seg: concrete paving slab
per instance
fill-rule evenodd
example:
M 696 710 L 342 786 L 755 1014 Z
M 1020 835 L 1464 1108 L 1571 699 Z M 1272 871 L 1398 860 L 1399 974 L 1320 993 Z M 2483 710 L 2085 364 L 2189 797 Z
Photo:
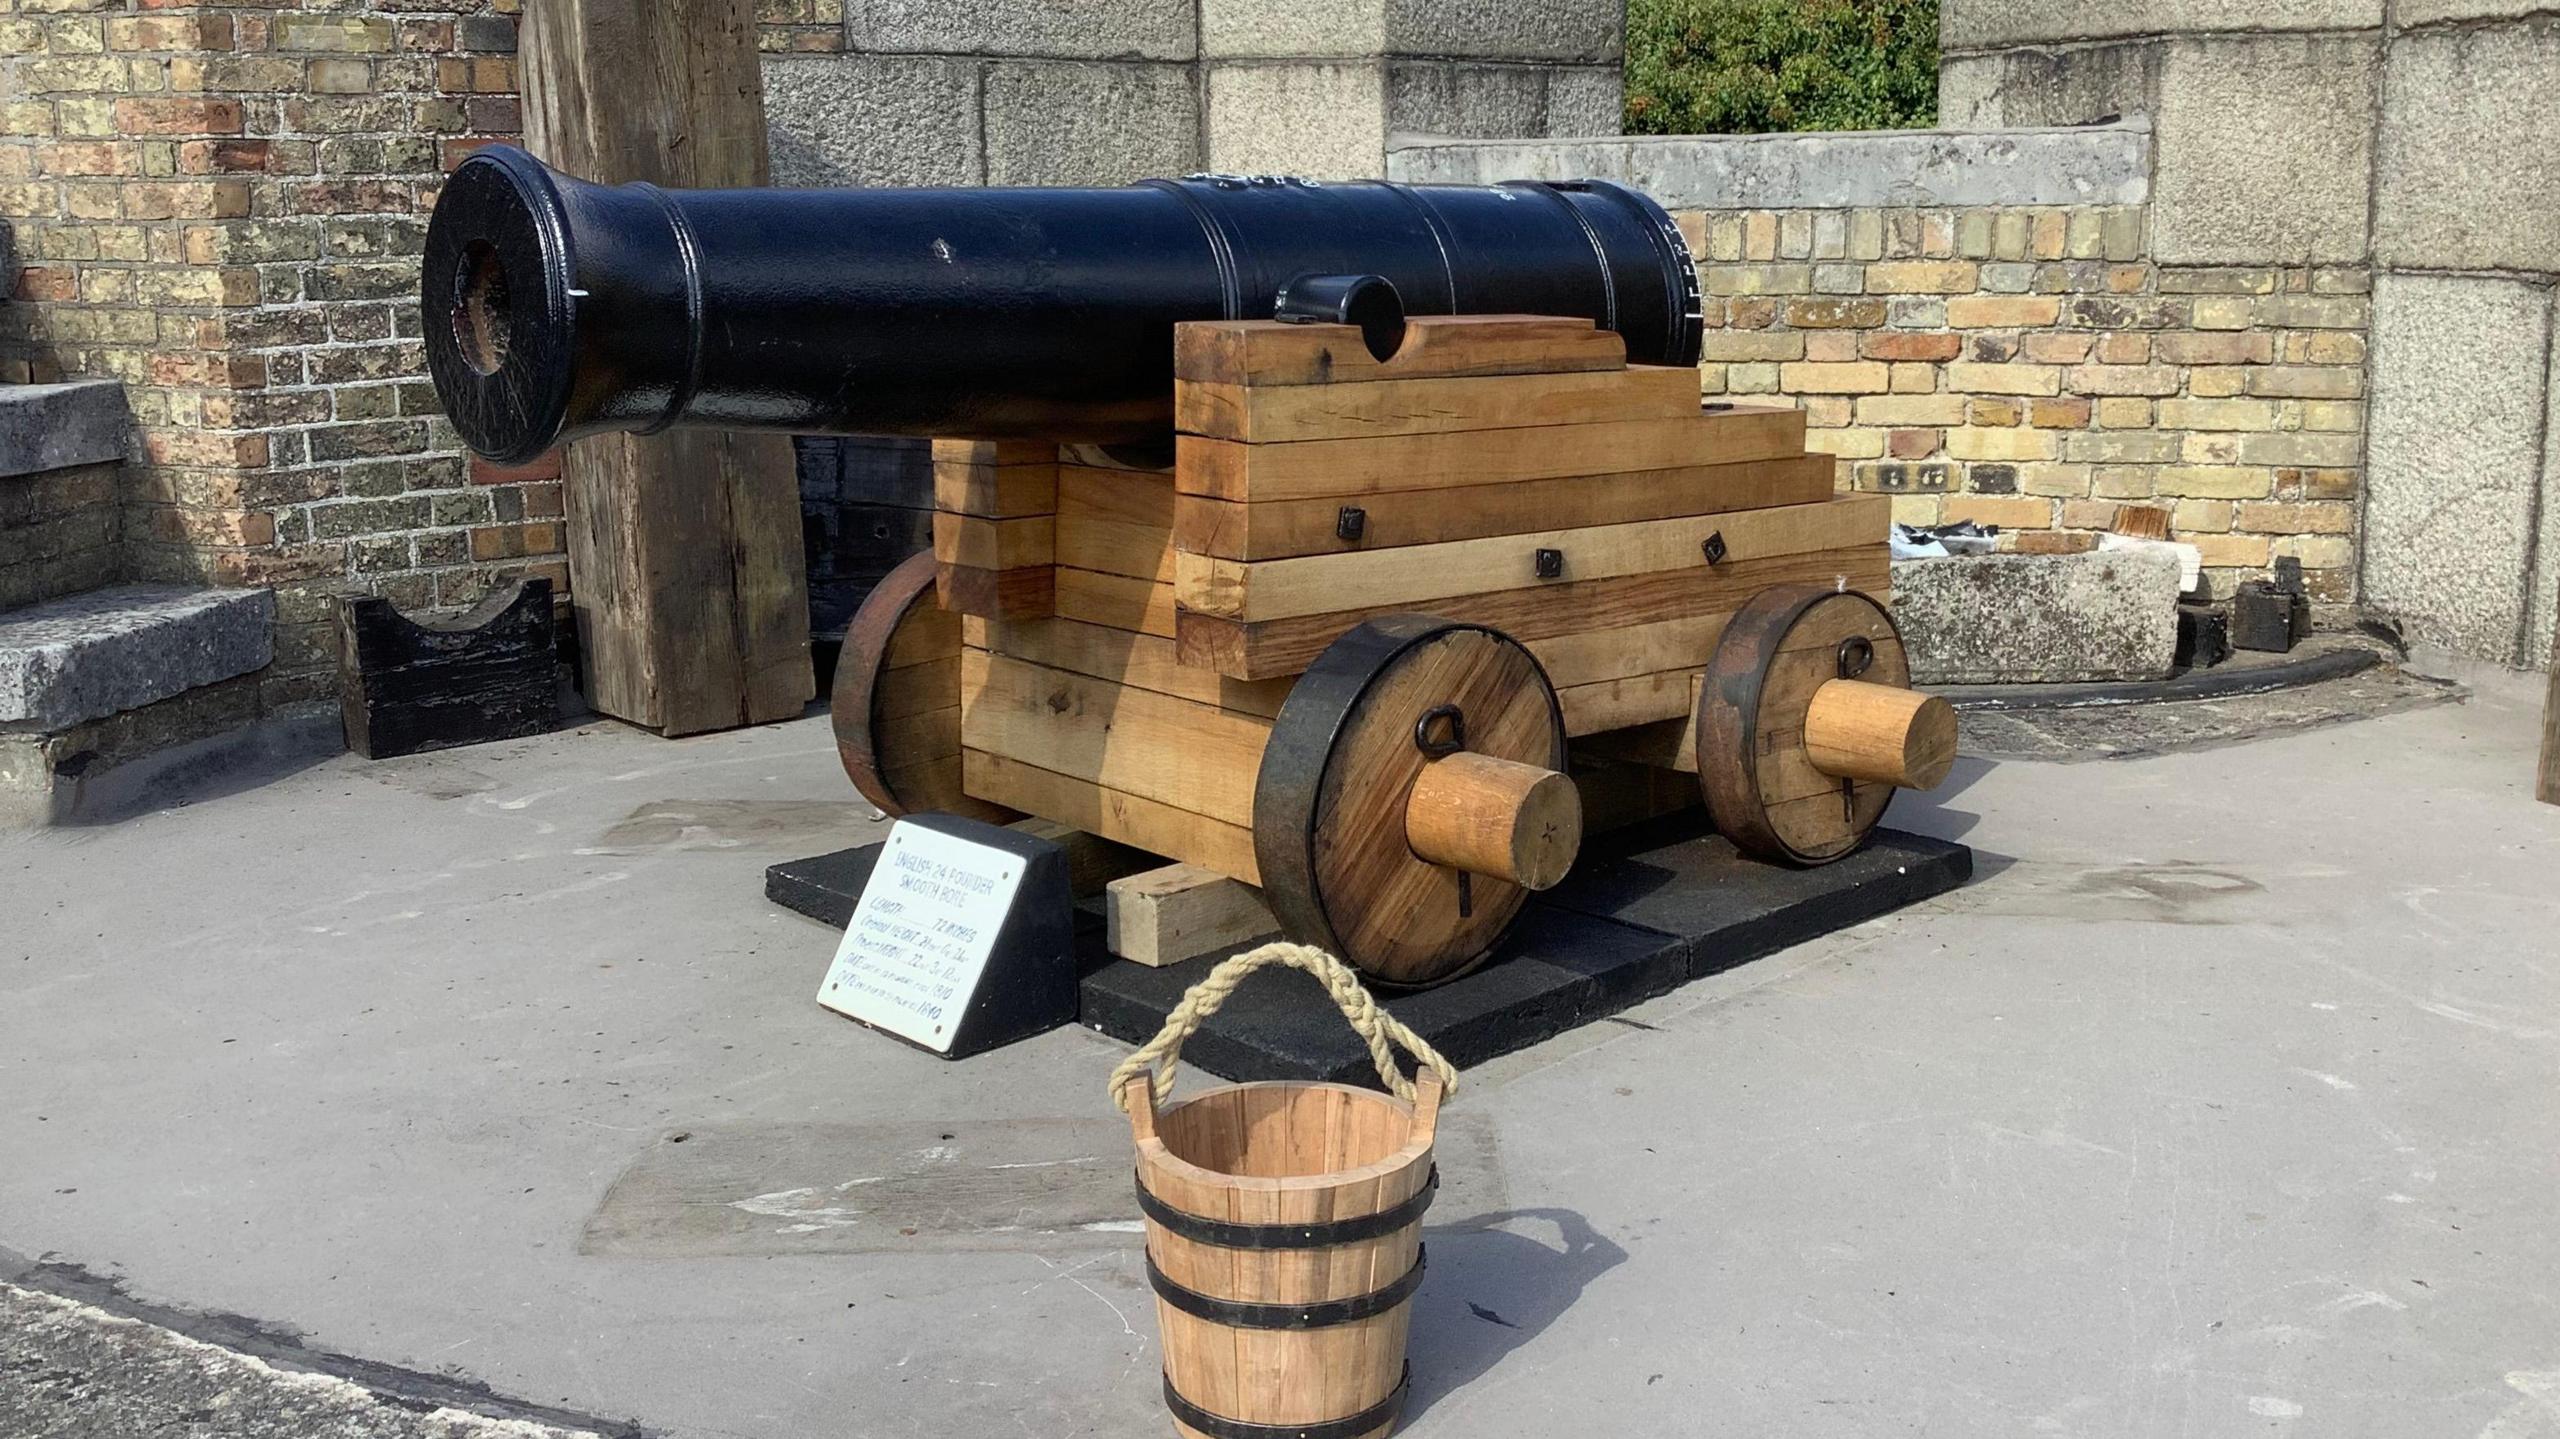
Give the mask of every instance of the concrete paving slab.
M 1895 809 L 1896 825 L 1973 845 L 1983 863 L 1967 889 L 1725 973 L 1472 1072 L 1450 1115 L 1479 1136 L 1450 1154 L 1413 1335 L 1416 1439 L 1604 1434 L 2408 1434 L 2529 1432 L 2560 1359 L 2560 1316 L 2538 1276 L 2560 1271 L 2547 1196 L 2560 1187 L 2558 810 L 2528 799 L 2541 686 L 2488 675 L 2467 702 L 2219 749 L 2101 765 L 1969 762 L 1963 788 Z M 1101 1080 L 1126 1047 L 1073 1029 L 956 1066 L 864 1034 L 811 1003 L 830 936 L 762 899 L 763 867 L 809 849 L 803 825 L 746 822 L 754 807 L 844 799 L 823 720 L 670 743 L 609 726 L 373 765 L 343 757 L 256 789 L 102 828 L 0 837 L 0 1245 L 119 1278 L 140 1300 L 287 1325 L 307 1345 L 673 1436 L 1161 1434 L 1153 1321 L 1133 1241 L 1061 1253 L 993 1231 L 961 1250 L 681 1258 L 581 1253 L 581 1238 L 616 1181 L 674 1129 L 800 1125 L 814 1154 L 837 1126 L 1108 1120 Z M 674 798 L 727 804 L 736 845 L 594 854 L 603 835 Z

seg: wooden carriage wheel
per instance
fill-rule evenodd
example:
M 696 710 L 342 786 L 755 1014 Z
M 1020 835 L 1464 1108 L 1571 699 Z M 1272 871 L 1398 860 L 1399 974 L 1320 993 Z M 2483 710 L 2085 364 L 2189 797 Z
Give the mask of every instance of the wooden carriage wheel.
M 830 706 L 842 764 L 860 794 L 892 817 L 927 811 L 947 812 L 1001 823 L 1020 818 L 1015 812 L 969 797 L 963 788 L 960 737 L 960 655 L 962 644 L 959 616 L 942 609 L 936 594 L 937 561 L 930 552 L 914 555 L 894 569 L 871 591 L 851 621 L 839 662 Z
M 1534 657 L 1494 629 L 1407 614 L 1368 621 L 1333 643 L 1295 684 L 1277 718 L 1262 760 L 1254 803 L 1255 846 L 1266 901 L 1290 937 L 1331 950 L 1380 983 L 1411 987 L 1453 979 L 1484 960 L 1533 890 L 1560 880 L 1579 846 L 1580 798 L 1566 774 L 1566 734 L 1552 685 Z
M 1899 632 L 1883 607 L 1867 595 L 1816 584 L 1775 586 L 1751 598 L 1729 623 L 1706 672 L 1696 716 L 1699 781 L 1714 825 L 1739 848 L 1761 859 L 1804 865 L 1824 864 L 1854 851 L 1879 822 L 1897 788 L 1931 788 L 1943 779 L 1956 754 L 1956 718 L 1946 701 L 1911 691 L 1908 659 Z

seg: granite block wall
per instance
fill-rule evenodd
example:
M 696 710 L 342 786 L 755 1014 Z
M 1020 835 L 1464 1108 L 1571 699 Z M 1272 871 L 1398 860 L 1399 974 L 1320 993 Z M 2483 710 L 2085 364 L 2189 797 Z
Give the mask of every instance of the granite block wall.
M 2560 17 L 2542 0 L 2299 0 L 2239 7 L 2194 0 L 2153 0 L 2103 7 L 2010 0 L 1944 0 L 1941 118 L 1953 126 L 2082 124 L 2112 116 L 2147 116 L 2156 127 L 2155 249 L 2162 264 L 2361 266 L 2373 275 L 2369 420 L 2357 539 L 2357 599 L 2422 641 L 2501 663 L 2540 667 L 2551 656 L 2560 595 L 2560 359 Z

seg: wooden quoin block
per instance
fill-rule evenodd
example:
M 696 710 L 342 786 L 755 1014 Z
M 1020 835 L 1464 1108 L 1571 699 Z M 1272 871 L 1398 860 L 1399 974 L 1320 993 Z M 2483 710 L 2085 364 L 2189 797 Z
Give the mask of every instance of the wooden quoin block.
M 1163 967 L 1277 933 L 1279 926 L 1256 889 L 1215 872 L 1187 864 L 1176 864 L 1115 879 L 1106 888 L 1107 949 L 1117 956 L 1149 967 Z
M 552 586 L 548 578 L 530 578 L 496 591 L 474 609 L 449 621 L 422 622 L 410 619 L 381 597 L 349 597 L 338 606 L 342 711 L 349 748 L 371 760 L 544 733 L 560 725 Z

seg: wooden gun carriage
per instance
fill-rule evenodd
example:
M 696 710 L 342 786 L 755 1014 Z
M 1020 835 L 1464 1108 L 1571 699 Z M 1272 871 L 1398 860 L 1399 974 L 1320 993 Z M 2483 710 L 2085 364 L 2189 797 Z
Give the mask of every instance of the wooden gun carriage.
M 1832 494 L 1832 459 L 1804 453 L 1800 411 L 1700 402 L 1698 274 L 1676 226 L 1649 197 L 1603 180 L 1451 187 L 1205 175 L 1106 189 L 686 191 L 588 185 L 501 145 L 461 163 L 440 194 L 421 261 L 428 365 L 449 416 L 475 452 L 516 464 L 581 435 L 689 427 L 937 438 L 935 551 L 891 575 L 855 618 L 834 709 L 847 771 L 881 809 L 1036 815 L 1258 887 L 1281 927 L 1389 984 L 1433 984 L 1480 962 L 1532 892 L 1564 877 L 1588 824 L 1695 797 L 1739 848 L 1779 863 L 1818 864 L 1854 849 L 1898 787 L 1934 784 L 1953 757 L 1952 712 L 1915 694 L 1887 611 L 1887 502 Z
M 833 716 L 848 774 L 883 811 L 1042 817 L 1257 887 L 1282 928 L 1392 985 L 1435 984 L 1480 963 L 1533 892 L 1562 880 L 1590 823 L 1705 801 L 1720 832 L 1769 862 L 1815 865 L 1849 853 L 1879 821 L 1895 788 L 1934 786 L 1953 760 L 1956 723 L 1945 702 L 1919 696 L 1887 610 L 1887 501 L 1834 495 L 1832 457 L 1804 452 L 1804 414 L 1791 408 L 1701 403 L 1693 368 L 1627 365 L 1619 337 L 1582 319 L 1470 315 L 1412 319 L 1391 356 L 1375 360 L 1356 326 L 1249 321 L 1184 323 L 1176 332 L 1176 453 L 1170 468 L 1131 467 L 1092 447 L 1032 441 L 937 441 L 935 547 L 892 573 L 854 618 L 838 670 Z

